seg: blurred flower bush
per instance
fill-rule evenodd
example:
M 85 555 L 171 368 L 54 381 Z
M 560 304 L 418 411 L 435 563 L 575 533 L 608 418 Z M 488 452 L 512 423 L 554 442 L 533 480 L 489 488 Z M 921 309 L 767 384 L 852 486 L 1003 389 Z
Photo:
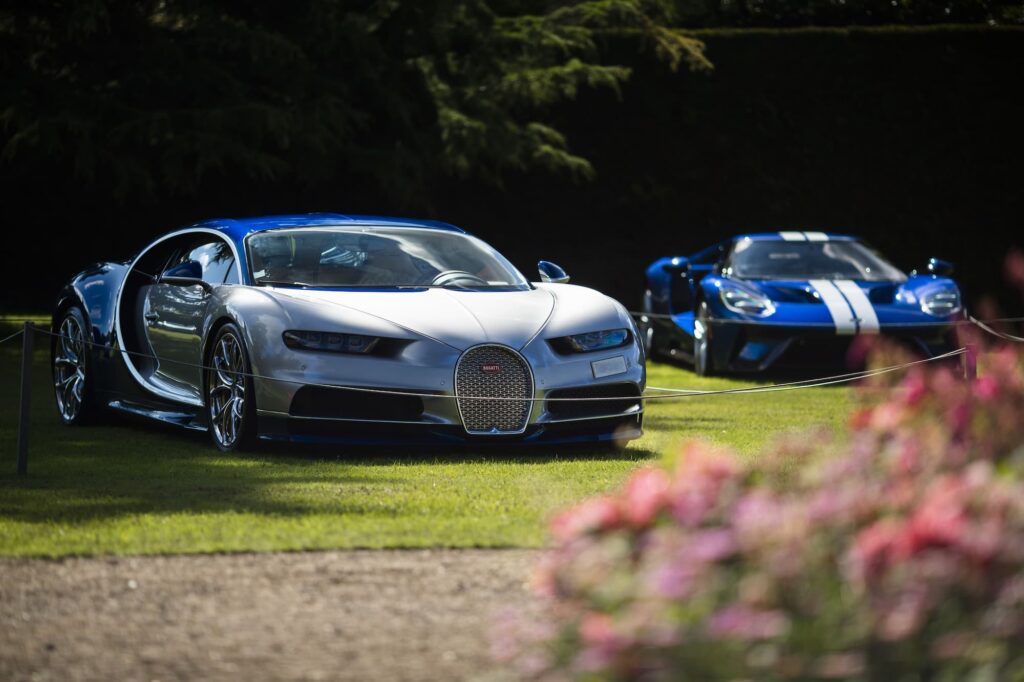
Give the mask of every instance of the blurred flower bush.
M 686 445 L 671 468 L 641 468 L 616 494 L 587 501 L 559 515 L 551 525 L 555 546 L 540 569 L 536 587 L 543 596 L 542 613 L 502 621 L 494 652 L 530 678 L 546 680 L 1024 680 L 1024 371 L 1018 355 L 1004 349 L 986 355 L 983 376 L 968 384 L 947 367 L 918 366 L 889 386 L 879 379 L 861 389 L 867 395 L 851 418 L 847 435 L 813 432 L 780 443 L 747 467 L 733 454 L 696 443 Z

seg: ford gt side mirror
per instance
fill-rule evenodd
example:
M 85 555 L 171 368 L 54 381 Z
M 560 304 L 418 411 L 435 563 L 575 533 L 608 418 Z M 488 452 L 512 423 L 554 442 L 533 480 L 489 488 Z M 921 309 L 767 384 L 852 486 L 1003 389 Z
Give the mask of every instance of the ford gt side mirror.
M 933 257 L 928 260 L 927 267 L 928 272 L 934 275 L 943 277 L 952 275 L 954 268 L 953 263 L 939 259 Z
M 662 265 L 662 270 L 671 276 L 685 276 L 689 271 L 689 262 L 684 258 L 673 258 L 670 262 Z
M 202 266 L 198 261 L 189 260 L 172 267 L 163 272 L 159 279 L 159 283 L 185 287 L 196 286 L 201 286 L 206 293 L 212 292 L 212 286 L 201 278 L 202 272 Z
M 570 279 L 569 275 L 558 265 L 548 261 L 542 260 L 538 262 L 538 270 L 542 282 L 553 283 L 568 283 Z

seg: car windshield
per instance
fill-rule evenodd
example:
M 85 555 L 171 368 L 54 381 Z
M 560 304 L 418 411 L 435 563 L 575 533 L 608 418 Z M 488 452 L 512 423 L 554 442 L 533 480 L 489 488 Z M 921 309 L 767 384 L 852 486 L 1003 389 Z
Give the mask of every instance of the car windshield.
M 361 228 L 291 228 L 254 234 L 246 239 L 254 281 L 258 285 L 328 287 L 348 288 L 353 287 L 381 288 L 441 286 L 463 288 L 529 288 L 526 279 L 500 254 L 484 242 L 464 234 L 430 229 L 365 227 Z
M 724 269 L 732 276 L 741 279 L 842 279 L 876 281 L 902 281 L 906 279 L 905 274 L 863 243 L 852 241 L 816 241 L 800 242 L 796 241 L 743 239 L 735 244 Z

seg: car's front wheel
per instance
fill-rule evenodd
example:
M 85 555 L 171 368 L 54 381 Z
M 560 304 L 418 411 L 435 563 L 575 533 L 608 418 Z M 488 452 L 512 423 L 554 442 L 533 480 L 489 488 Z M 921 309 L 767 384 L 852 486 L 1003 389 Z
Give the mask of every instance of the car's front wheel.
M 708 306 L 705 300 L 699 304 L 694 324 L 694 339 L 693 362 L 695 373 L 701 376 L 709 376 L 714 374 L 714 364 L 712 352 L 712 331 Z
M 249 357 L 241 332 L 234 323 L 227 323 L 218 330 L 210 346 L 206 374 L 206 406 L 211 438 L 218 449 L 226 452 L 254 446 L 256 442 L 256 429 L 255 392 Z

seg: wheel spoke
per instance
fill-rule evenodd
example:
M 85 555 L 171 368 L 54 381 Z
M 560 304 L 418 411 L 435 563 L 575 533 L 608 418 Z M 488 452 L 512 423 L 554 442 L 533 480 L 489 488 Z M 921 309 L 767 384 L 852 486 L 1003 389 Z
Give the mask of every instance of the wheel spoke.
M 239 340 L 235 335 L 229 333 L 224 335 L 217 341 L 208 372 L 208 388 L 207 398 L 210 428 L 216 441 L 223 447 L 233 446 L 241 433 L 245 417 L 245 356 Z
M 85 351 L 85 340 L 82 326 L 73 314 L 68 314 L 60 323 L 55 356 L 53 361 L 55 394 L 58 410 L 65 421 L 72 421 L 77 417 L 83 402 L 86 380 L 84 363 Z

